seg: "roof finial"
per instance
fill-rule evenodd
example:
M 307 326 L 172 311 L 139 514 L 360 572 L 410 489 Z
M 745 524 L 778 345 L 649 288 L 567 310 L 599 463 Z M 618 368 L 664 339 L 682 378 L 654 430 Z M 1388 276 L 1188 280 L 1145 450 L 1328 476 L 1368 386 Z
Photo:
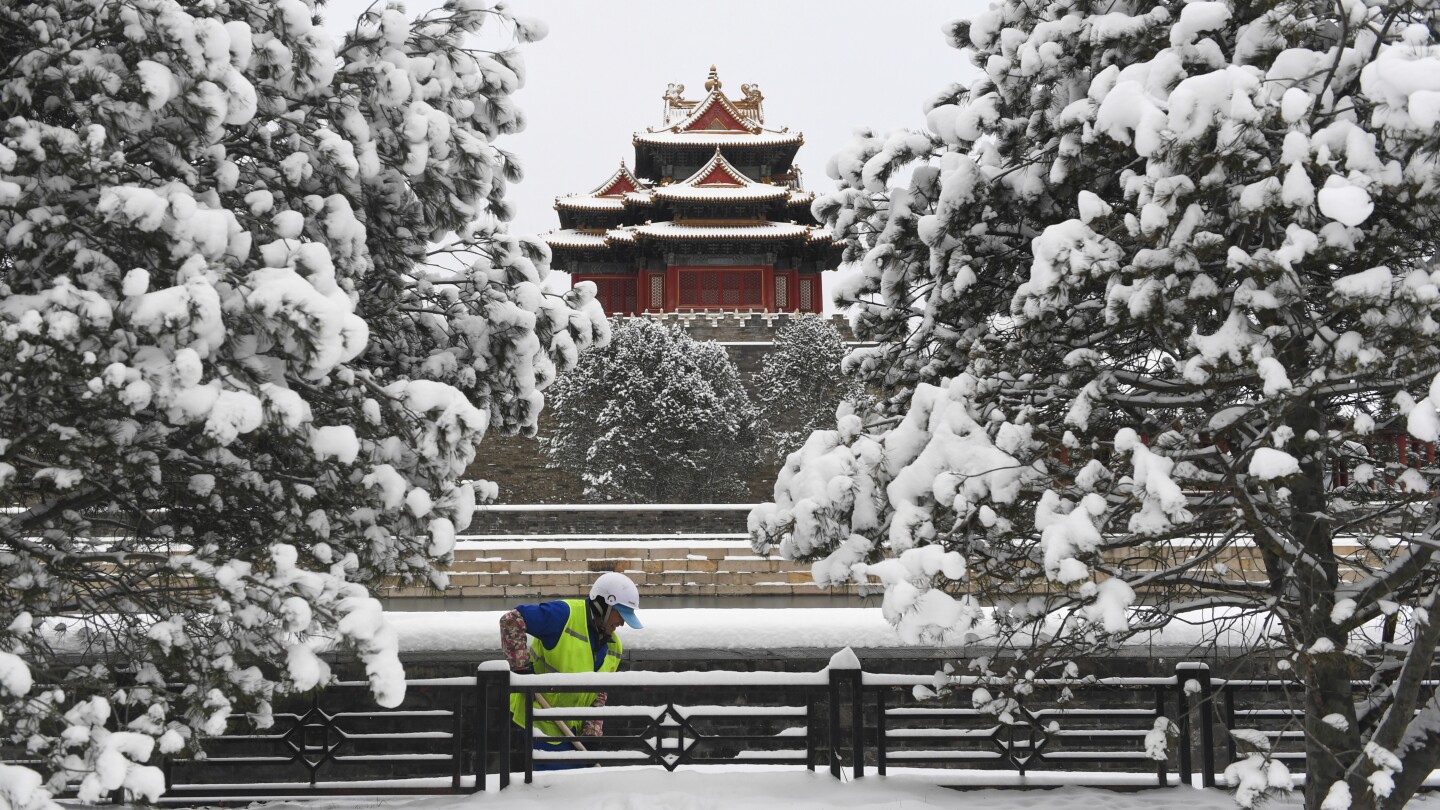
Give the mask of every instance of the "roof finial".
M 709 74 L 704 86 L 707 91 L 717 91 L 722 87 L 722 83 L 718 78 L 717 70 L 715 65 L 710 65 Z

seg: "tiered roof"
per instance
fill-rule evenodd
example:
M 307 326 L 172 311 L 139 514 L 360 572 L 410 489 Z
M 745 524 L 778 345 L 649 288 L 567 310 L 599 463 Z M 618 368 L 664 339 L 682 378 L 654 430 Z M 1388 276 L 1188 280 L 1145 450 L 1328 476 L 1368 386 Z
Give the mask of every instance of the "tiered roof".
M 789 189 L 769 183 L 760 183 L 751 180 L 731 164 L 717 147 L 714 156 L 692 176 L 680 182 L 658 187 L 653 193 L 656 198 L 669 201 L 722 202 L 752 202 L 783 199 L 789 196 Z
M 664 125 L 634 135 L 634 143 L 660 145 L 761 147 L 803 143 L 803 134 L 763 128 L 763 97 L 757 84 L 742 84 L 743 98 L 737 101 L 731 99 L 722 92 L 722 85 L 712 64 L 705 86 L 708 95 L 696 102 L 683 99 L 684 86 L 671 84 L 664 95 L 666 103 Z
M 634 175 L 622 160 L 618 170 L 589 193 L 568 195 L 556 197 L 556 207 L 580 210 L 603 211 L 623 211 L 627 200 L 631 195 L 648 194 L 645 190 L 650 186 Z
M 653 239 L 683 241 L 697 241 L 718 239 L 751 241 L 758 240 L 777 240 L 808 239 L 813 231 L 824 230 L 799 224 L 764 221 L 738 222 L 731 220 L 697 221 L 649 223 L 632 228 L 636 235 Z M 827 232 L 824 239 L 830 239 Z
M 743 98 L 732 99 L 725 95 L 713 65 L 705 86 L 706 96 L 694 102 L 683 98 L 684 86 L 671 84 L 665 94 L 664 126 L 635 135 L 637 142 L 713 147 L 714 153 L 698 170 L 677 183 L 665 178 L 646 179 L 633 173 L 622 161 L 618 170 L 588 193 L 557 197 L 556 204 L 568 226 L 544 236 L 552 248 L 594 251 L 626 246 L 625 256 L 645 242 L 762 241 L 792 241 L 798 249 L 831 243 L 829 231 L 812 223 L 804 209 L 815 197 L 800 188 L 799 171 L 786 161 L 778 165 L 774 182 L 753 179 L 735 165 L 724 151 L 736 146 L 760 146 L 801 143 L 802 134 L 764 128 L 763 97 L 757 85 L 742 85 Z M 674 221 L 651 221 L 667 216 Z

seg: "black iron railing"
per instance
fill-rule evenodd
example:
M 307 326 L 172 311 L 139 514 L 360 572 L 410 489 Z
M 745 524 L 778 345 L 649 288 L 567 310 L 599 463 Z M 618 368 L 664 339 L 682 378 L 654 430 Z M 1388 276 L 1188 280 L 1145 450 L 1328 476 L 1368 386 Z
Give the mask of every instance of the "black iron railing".
M 204 758 L 177 757 L 163 761 L 167 790 L 164 799 L 176 803 L 198 799 L 256 798 L 271 795 L 336 795 L 445 794 L 470 792 L 483 777 L 475 766 L 474 719 L 483 714 L 475 677 L 408 680 L 406 703 L 394 709 L 375 707 L 365 682 L 342 682 L 316 692 L 300 704 L 275 713 L 269 728 L 206 738 Z M 249 723 L 248 718 L 236 717 L 233 724 Z
M 514 772 L 531 781 L 535 769 L 559 765 L 651 764 L 670 770 L 702 764 L 783 764 L 863 777 L 871 767 L 880 774 L 903 766 L 964 770 L 966 783 L 1002 785 L 1052 772 L 1067 782 L 1216 785 L 1239 754 L 1227 730 L 1245 728 L 1267 735 L 1278 758 L 1303 769 L 1302 707 L 1294 682 L 1280 679 L 1217 679 L 1204 664 L 1181 664 L 1168 676 L 1033 682 L 1000 713 L 979 691 L 996 685 L 971 676 L 941 676 L 948 698 L 917 698 L 916 687 L 936 687 L 936 676 L 892 675 L 835 667 L 813 672 L 641 672 L 513 676 L 501 661 L 482 665 L 476 677 L 411 680 L 404 705 L 392 710 L 372 708 L 365 683 L 337 684 L 277 713 L 271 728 L 207 739 L 205 757 L 165 761 L 169 802 L 308 795 L 463 793 L 486 790 L 490 773 L 506 788 Z M 538 720 L 604 720 L 604 735 L 582 737 L 583 750 L 536 751 L 533 723 Z M 536 709 L 535 693 L 607 692 L 607 706 Z M 512 721 L 509 705 L 514 693 L 526 708 L 523 726 Z
M 1109 678 L 1079 682 L 1072 680 L 1030 680 L 1024 693 L 1010 698 L 1014 702 L 999 708 L 985 698 L 974 700 L 975 691 L 997 688 L 990 680 L 969 676 L 949 677 L 947 685 L 958 700 L 945 701 L 906 699 L 906 694 L 935 684 L 935 677 L 859 673 L 866 708 L 856 713 L 861 719 L 853 731 L 856 740 L 873 740 L 876 770 L 883 776 L 890 767 L 919 765 L 1009 771 L 1021 776 L 1040 770 L 1072 770 L 1082 766 L 1087 772 L 1152 777 L 1157 786 L 1192 780 L 1187 736 L 1180 747 L 1169 743 L 1186 735 L 1178 720 L 1189 711 L 1183 695 L 1177 693 L 1177 677 Z M 859 752 L 852 757 L 856 776 L 864 775 L 866 760 Z M 1063 690 L 1079 690 L 1084 696 L 1066 699 Z
M 509 694 L 520 694 L 526 707 L 525 729 L 516 725 L 512 732 L 491 736 L 499 742 L 497 771 L 501 788 L 508 786 L 511 770 L 522 772 L 529 783 L 537 766 L 570 765 L 651 764 L 672 771 L 684 765 L 719 764 L 789 764 L 814 769 L 824 749 L 843 736 L 836 709 L 839 671 L 824 670 L 813 673 L 751 672 L 618 673 L 603 676 L 568 674 L 513 676 L 498 661 L 480 670 L 481 691 L 491 711 L 484 723 L 511 725 Z M 537 751 L 532 745 L 540 737 L 529 732 L 536 720 L 557 721 L 603 719 L 606 724 L 605 735 L 579 737 L 583 750 Z M 606 690 L 611 702 L 602 708 L 535 708 L 534 694 Z M 718 688 L 744 699 L 720 704 L 713 695 Z M 832 769 L 838 773 L 838 759 L 832 757 Z M 828 703 L 830 710 L 822 716 L 820 709 Z

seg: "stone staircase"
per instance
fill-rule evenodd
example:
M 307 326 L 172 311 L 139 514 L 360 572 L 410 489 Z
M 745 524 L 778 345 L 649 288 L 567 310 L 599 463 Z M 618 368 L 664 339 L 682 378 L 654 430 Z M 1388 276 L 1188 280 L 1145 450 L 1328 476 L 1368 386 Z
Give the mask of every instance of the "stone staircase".
M 868 596 L 874 605 L 883 589 L 879 582 L 820 589 L 812 581 L 809 564 L 782 560 L 773 549 L 757 555 L 744 528 L 750 504 L 666 505 L 581 504 L 577 505 L 494 505 L 478 509 L 469 535 L 459 537 L 447 590 L 419 587 L 381 587 L 378 594 L 390 609 L 411 610 L 497 609 L 523 602 L 584 597 L 598 573 L 621 570 L 636 581 L 646 602 L 668 607 L 851 607 L 863 604 L 857 597 Z M 1205 545 L 1180 542 L 1149 552 L 1131 549 L 1111 554 L 1111 562 L 1139 572 L 1171 567 L 1191 557 L 1207 558 L 1199 573 L 1253 584 L 1267 581 L 1263 561 L 1253 545 L 1241 542 L 1212 557 Z M 1336 546 L 1348 563 L 1341 565 L 1341 576 L 1352 580 L 1387 561 L 1362 543 L 1339 541 Z

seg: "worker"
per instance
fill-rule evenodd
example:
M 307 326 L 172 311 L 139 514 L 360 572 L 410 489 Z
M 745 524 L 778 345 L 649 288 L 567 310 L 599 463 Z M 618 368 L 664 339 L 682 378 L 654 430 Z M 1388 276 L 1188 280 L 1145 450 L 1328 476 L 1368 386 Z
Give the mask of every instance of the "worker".
M 606 572 L 593 583 L 587 600 L 569 599 L 520 606 L 500 618 L 501 646 L 513 673 L 522 674 L 616 672 L 624 647 L 614 631 L 623 623 L 636 630 L 643 627 L 636 614 L 639 592 L 632 579 L 618 572 Z M 543 751 L 576 750 L 557 721 L 535 720 L 533 748 Z M 552 708 L 606 705 L 605 692 L 552 692 L 540 694 Z M 601 719 L 564 721 L 573 735 L 598 737 L 604 732 Z M 513 693 L 509 702 L 514 723 L 524 729 L 526 711 L 522 693 Z M 536 709 L 541 708 L 537 697 Z

